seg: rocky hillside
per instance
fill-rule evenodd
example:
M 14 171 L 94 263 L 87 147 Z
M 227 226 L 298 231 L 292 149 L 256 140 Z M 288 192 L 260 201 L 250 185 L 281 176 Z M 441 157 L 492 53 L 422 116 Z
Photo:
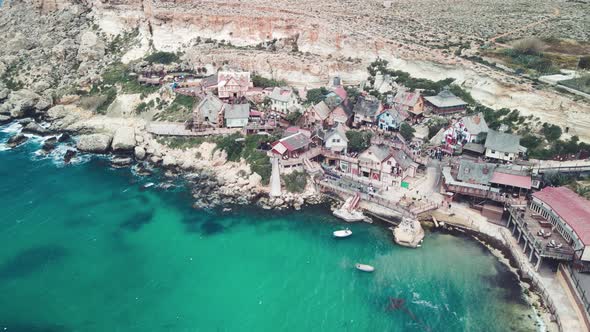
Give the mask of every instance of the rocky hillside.
M 537 34 L 573 37 L 582 40 L 588 40 L 587 17 L 582 16 L 590 5 L 583 1 L 529 1 L 487 0 L 442 2 L 430 0 L 405 2 L 341 0 L 311 1 L 242 0 L 218 1 L 193 0 L 189 1 L 85 0 L 21 0 L 5 4 L 0 15 L 0 40 L 7 46 L 0 49 L 0 77 L 4 91 L 0 91 L 0 100 L 8 97 L 11 91 L 27 89 L 22 95 L 35 94 L 50 104 L 69 96 L 89 90 L 101 80 L 102 73 L 117 62 L 129 63 L 143 58 L 154 50 L 183 51 L 182 65 L 214 70 L 225 63 L 277 79 L 284 79 L 298 88 L 324 85 L 332 75 L 340 75 L 346 84 L 354 84 L 366 79 L 366 66 L 377 57 L 387 59 L 394 67 L 408 72 L 414 76 L 436 80 L 451 77 L 472 92 L 473 96 L 488 106 L 518 108 L 524 115 L 533 114 L 548 122 L 571 128 L 572 132 L 584 138 L 590 138 L 590 118 L 587 104 L 549 90 L 538 90 L 527 81 L 455 55 L 457 48 L 473 53 L 491 37 L 539 20 L 547 20 L 515 35 Z

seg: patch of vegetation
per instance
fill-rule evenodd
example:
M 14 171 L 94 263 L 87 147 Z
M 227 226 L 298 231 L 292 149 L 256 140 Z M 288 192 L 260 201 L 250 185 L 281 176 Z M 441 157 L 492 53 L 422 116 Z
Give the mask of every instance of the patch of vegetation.
M 154 107 L 155 106 L 155 102 L 153 99 L 148 102 L 142 102 L 137 105 L 135 109 L 136 113 L 142 113 Z
M 436 135 L 440 130 L 446 127 L 447 127 L 448 123 L 448 119 L 447 119 L 443 117 L 434 117 L 427 123 L 428 129 L 428 139 L 430 139 Z
M 579 141 L 579 137 L 575 136 L 571 137 L 570 140 L 562 140 L 558 139 L 549 143 L 548 138 L 537 135 L 529 134 L 522 138 L 520 144 L 528 148 L 528 156 L 531 158 L 548 160 L 553 159 L 569 158 L 573 156 L 576 157 L 582 152 L 590 152 L 590 145 Z M 557 137 L 554 133 L 552 138 Z
M 248 162 L 252 171 L 260 175 L 262 179 L 262 184 L 268 184 L 272 169 L 269 157 L 267 156 L 265 152 L 258 149 L 263 145 L 269 143 L 277 139 L 277 137 L 261 135 L 249 135 L 244 138 L 241 134 L 236 133 L 231 135 L 222 137 L 215 139 L 216 149 L 226 151 L 228 161 L 238 161 L 242 158 Z
M 277 139 L 277 137 L 262 135 L 248 135 L 244 143 L 244 148 L 241 156 L 249 163 L 251 170 L 261 176 L 263 184 L 268 184 L 272 170 L 270 159 L 264 151 L 260 151 L 259 149 L 262 145 L 267 144 Z
M 586 74 L 579 77 L 572 79 L 558 82 L 560 83 L 561 85 L 581 91 L 590 94 L 590 74 Z
M 211 142 L 212 140 L 208 137 L 161 137 L 156 140 L 160 143 L 174 149 L 186 149 L 198 146 L 205 142 Z
M 560 138 L 562 134 L 562 130 L 559 126 L 551 124 L 545 123 L 544 123 L 540 132 L 544 135 L 546 140 L 550 143 L 554 142 Z
M 475 106 L 468 108 L 467 114 L 473 114 L 482 113 L 487 124 L 489 128 L 495 130 L 499 129 L 502 124 L 506 125 L 511 131 L 516 131 L 522 126 L 526 124 L 526 119 L 531 119 L 520 115 L 519 111 L 515 109 L 511 110 L 507 108 L 503 108 L 496 110 L 493 109 L 480 104 L 476 104 Z
M 471 95 L 466 91 L 462 89 L 459 85 L 453 84 L 454 80 L 453 78 L 447 78 L 436 82 L 431 80 L 420 78 L 414 78 L 409 73 L 399 70 L 395 70 L 387 68 L 388 61 L 381 59 L 377 59 L 366 68 L 370 74 L 369 81 L 373 81 L 377 73 L 388 74 L 395 79 L 393 80 L 411 90 L 420 89 L 424 90 L 422 94 L 426 96 L 432 96 L 438 94 L 445 86 L 449 86 L 452 93 L 453 93 L 465 101 L 470 104 L 475 104 L 475 101 Z
M 135 38 L 139 36 L 139 30 L 140 29 L 136 28 L 131 31 L 116 35 L 111 42 L 107 44 L 106 51 L 107 54 L 113 54 L 120 55 L 132 45 Z
M 283 80 L 276 80 L 263 77 L 259 75 L 253 74 L 251 78 L 254 86 L 263 88 L 276 87 L 286 86 L 288 84 Z
M 145 86 L 138 83 L 137 77 L 131 74 L 131 73 L 125 65 L 121 63 L 114 63 L 103 72 L 101 82 L 93 85 L 91 89 L 88 93 L 88 96 L 99 97 L 95 100 L 98 101 L 96 106 L 92 108 L 99 114 L 105 114 L 108 108 L 116 98 L 119 91 L 120 92 L 126 94 L 139 93 L 147 95 L 157 91 L 158 87 Z
M 164 110 L 155 116 L 154 119 L 166 121 L 182 122 L 190 119 L 192 115 L 192 111 L 193 107 L 198 100 L 194 97 L 177 94 L 175 98 L 169 106 Z
M 364 131 L 350 130 L 346 132 L 346 136 L 348 140 L 348 151 L 353 152 L 360 152 L 366 150 L 371 144 L 372 132 L 367 130 Z
M 287 191 L 295 193 L 300 193 L 304 191 L 307 184 L 307 173 L 299 171 L 294 171 L 293 173 L 282 175 L 283 182 L 287 190 Z
M 175 53 L 162 51 L 158 51 L 158 52 L 153 53 L 145 57 L 145 60 L 151 63 L 165 64 L 169 64 L 174 62 L 178 62 L 181 60 L 180 59 L 179 55 Z
M 510 58 L 511 62 L 515 65 L 524 69 L 533 70 L 539 74 L 549 74 L 559 72 L 558 68 L 554 66 L 554 65 L 551 59 L 542 53 L 529 53 L 529 51 L 521 51 L 517 49 L 513 48 L 514 49 L 506 49 L 504 52 L 505 55 Z
M 228 161 L 239 161 L 242 155 L 242 152 L 244 148 L 244 143 L 243 136 L 239 133 L 235 133 L 230 135 L 220 137 L 216 139 L 216 149 L 222 150 L 226 152 Z
M 91 95 L 97 89 L 101 89 L 105 87 L 114 86 L 119 86 L 122 93 L 129 94 L 135 93 L 150 94 L 155 92 L 160 88 L 152 86 L 143 85 L 138 82 L 136 76 L 131 73 L 127 66 L 121 63 L 115 63 L 104 71 L 102 75 L 102 82 L 98 85 L 94 85 L 91 91 Z
M 576 192 L 579 195 L 587 199 L 590 199 L 590 183 L 587 181 L 576 181 L 570 184 L 570 188 Z
M 345 91 L 346 91 L 348 100 L 354 103 L 361 94 L 361 91 L 355 87 L 349 86 L 344 87 Z
M 303 114 L 301 112 L 297 111 L 293 112 L 291 112 L 285 116 L 285 120 L 286 120 L 291 124 L 293 125 L 297 123 Z
M 306 104 L 310 105 L 314 105 L 324 100 L 326 96 L 329 92 L 325 87 L 319 87 L 321 88 L 311 89 L 307 91 L 307 97 Z
M 108 108 L 113 102 L 116 99 L 117 95 L 117 89 L 113 86 L 107 88 L 98 90 L 98 94 L 101 98 L 100 99 L 101 103 L 96 107 L 96 112 L 100 114 L 106 114 Z
M 409 125 L 405 122 L 403 122 L 400 127 L 399 131 L 403 138 L 407 141 L 409 141 L 414 137 L 415 129 Z
M 11 90 L 16 91 L 24 88 L 24 84 L 16 79 L 15 80 L 15 76 L 19 73 L 21 65 L 21 61 L 14 61 L 9 65 L 8 65 L 4 73 L 0 78 L 0 80 L 4 82 L 6 87 Z

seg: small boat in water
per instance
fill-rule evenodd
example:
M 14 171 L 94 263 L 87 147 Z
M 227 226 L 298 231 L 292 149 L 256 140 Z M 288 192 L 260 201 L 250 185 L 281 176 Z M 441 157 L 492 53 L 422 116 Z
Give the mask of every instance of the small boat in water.
M 351 235 L 352 235 L 352 231 L 348 229 L 345 229 L 343 230 L 334 231 L 333 233 L 333 236 L 338 238 L 342 238 L 347 237 Z
M 155 185 L 153 182 L 148 182 L 150 183 L 146 183 L 143 187 L 145 189 L 149 188 Z
M 358 270 L 366 272 L 372 272 L 376 269 L 373 266 L 364 264 L 356 263 L 355 266 Z

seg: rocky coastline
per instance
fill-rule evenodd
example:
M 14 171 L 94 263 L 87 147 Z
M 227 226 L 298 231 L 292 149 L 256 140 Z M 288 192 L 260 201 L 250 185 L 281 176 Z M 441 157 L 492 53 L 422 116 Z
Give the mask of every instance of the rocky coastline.
M 306 204 L 317 204 L 323 201 L 311 185 L 302 193 L 285 193 L 280 197 L 269 197 L 267 186 L 263 184 L 261 176 L 253 172 L 245 161 L 235 162 L 226 161 L 226 152 L 216 149 L 215 144 L 206 142 L 196 147 L 185 149 L 175 149 L 160 143 L 157 139 L 146 131 L 146 122 L 136 118 L 112 118 L 101 115 L 95 115 L 70 105 L 61 105 L 39 108 L 35 107 L 32 101 L 36 98 L 32 93 L 8 93 L 9 100 L 3 103 L 0 110 L 9 109 L 12 111 L 1 113 L 6 120 L 2 125 L 7 125 L 12 122 L 19 123 L 22 127 L 21 131 L 12 136 L 6 143 L 7 147 L 14 148 L 28 141 L 27 134 L 45 137 L 41 150 L 48 154 L 61 143 L 69 145 L 63 161 L 67 164 L 75 155 L 83 153 L 110 155 L 112 167 L 136 167 L 138 175 L 147 175 L 151 173 L 149 169 L 153 167 L 162 169 L 166 177 L 182 177 L 193 195 L 194 201 L 193 207 L 197 209 L 209 209 L 235 204 L 242 205 L 255 204 L 265 209 L 299 209 Z

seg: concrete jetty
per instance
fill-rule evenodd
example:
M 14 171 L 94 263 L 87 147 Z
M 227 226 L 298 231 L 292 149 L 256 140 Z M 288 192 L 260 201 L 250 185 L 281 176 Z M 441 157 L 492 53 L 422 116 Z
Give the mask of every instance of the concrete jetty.
M 419 221 L 415 219 L 403 218 L 401 222 L 398 226 L 393 229 L 394 240 L 397 244 L 408 247 L 415 248 L 420 247 L 420 243 L 423 241 L 424 235 L 424 231 Z

